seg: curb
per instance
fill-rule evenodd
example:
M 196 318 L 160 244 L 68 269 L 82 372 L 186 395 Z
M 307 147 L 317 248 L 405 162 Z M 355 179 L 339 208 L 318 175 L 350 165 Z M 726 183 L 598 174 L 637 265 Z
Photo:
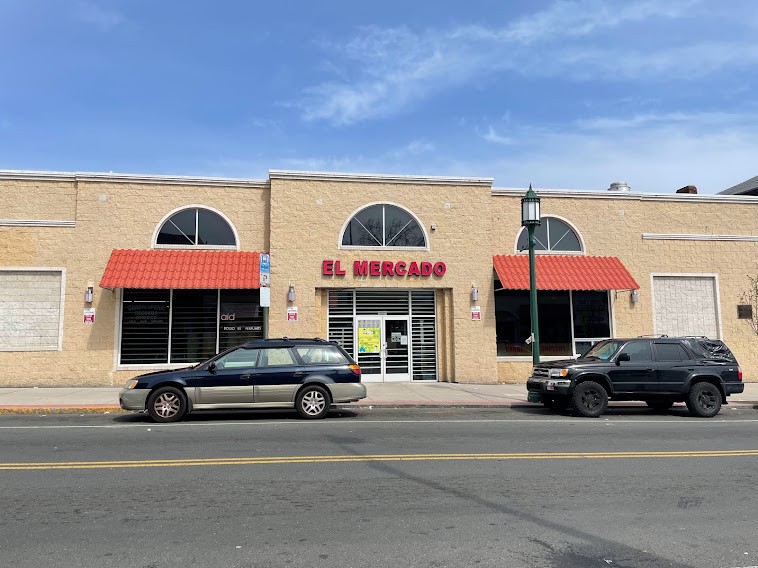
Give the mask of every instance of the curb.
M 29 415 L 68 414 L 120 414 L 130 412 L 120 408 L 118 405 L 97 405 L 75 406 L 35 405 L 8 405 L 4 406 L 0 406 L 0 415 L 8 415 L 12 414 Z

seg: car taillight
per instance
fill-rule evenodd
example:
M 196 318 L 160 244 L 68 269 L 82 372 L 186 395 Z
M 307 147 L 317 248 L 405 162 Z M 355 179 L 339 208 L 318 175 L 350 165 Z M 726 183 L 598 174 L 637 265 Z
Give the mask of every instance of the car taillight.
M 350 365 L 349 366 L 350 370 L 356 375 L 361 375 L 361 370 L 358 364 L 352 364 Z
M 743 379 L 743 374 L 740 366 L 738 366 L 737 370 L 738 378 L 741 382 Z

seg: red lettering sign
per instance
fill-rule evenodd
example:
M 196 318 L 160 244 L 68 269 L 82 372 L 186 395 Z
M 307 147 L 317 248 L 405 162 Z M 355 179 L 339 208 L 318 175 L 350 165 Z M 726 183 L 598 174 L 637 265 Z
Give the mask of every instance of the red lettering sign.
M 421 277 L 426 278 L 431 276 L 442 277 L 446 272 L 446 264 L 440 261 L 432 263 L 428 261 L 416 262 L 377 260 L 354 260 L 353 265 L 353 274 L 357 277 L 371 276 L 376 277 Z M 340 260 L 326 259 L 322 261 L 322 276 L 346 276 L 346 271 L 342 266 Z

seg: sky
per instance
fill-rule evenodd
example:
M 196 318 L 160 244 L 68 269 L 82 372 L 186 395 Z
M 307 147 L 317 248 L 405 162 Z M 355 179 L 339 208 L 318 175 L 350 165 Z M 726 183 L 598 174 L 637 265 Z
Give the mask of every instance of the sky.
M 626 181 L 634 192 L 671 193 L 686 185 L 696 185 L 700 193 L 715 193 L 758 175 L 758 4 L 753 0 L 570 0 L 300 1 L 21 0 L 0 0 L 0 169 L 200 176 L 267 179 L 269 169 L 494 178 L 493 186 L 605 190 L 614 181 Z

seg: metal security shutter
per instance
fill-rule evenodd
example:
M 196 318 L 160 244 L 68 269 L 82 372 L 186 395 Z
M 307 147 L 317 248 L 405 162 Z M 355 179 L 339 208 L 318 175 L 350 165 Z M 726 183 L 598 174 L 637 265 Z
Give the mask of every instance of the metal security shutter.
M 389 315 L 410 316 L 411 351 L 410 356 L 413 380 L 437 380 L 436 323 L 435 294 L 433 290 L 329 290 L 328 295 L 328 339 L 340 344 L 351 356 L 355 357 L 355 316 L 370 316 Z M 364 355 L 364 365 L 370 366 Z
M 62 271 L 6 271 L 0 272 L 0 351 L 41 351 L 58 350 L 60 345 Z
M 336 342 L 347 351 L 351 357 L 355 357 L 354 348 L 354 295 L 353 291 L 331 290 L 328 293 L 328 340 Z
M 436 348 L 435 301 L 434 291 L 411 291 L 411 340 L 412 376 L 413 380 L 437 380 L 436 363 L 437 359 Z
M 367 314 L 368 315 L 380 314 L 385 315 L 409 315 L 409 291 L 381 290 L 356 290 L 356 314 L 361 315 Z
M 719 338 L 719 328 L 715 277 L 705 276 L 653 276 L 654 325 L 654 333 L 672 336 L 686 335 L 693 336 L 705 336 L 711 338 Z

